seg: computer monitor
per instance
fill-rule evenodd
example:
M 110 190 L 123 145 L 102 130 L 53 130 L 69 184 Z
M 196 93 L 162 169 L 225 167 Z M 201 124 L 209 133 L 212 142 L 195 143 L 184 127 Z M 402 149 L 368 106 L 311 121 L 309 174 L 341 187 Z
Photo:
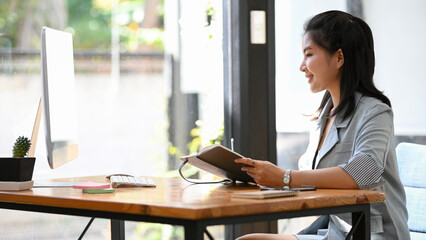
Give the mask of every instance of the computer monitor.
M 56 168 L 78 157 L 78 152 L 76 106 L 74 69 L 73 47 L 72 34 L 67 32 L 55 30 L 44 26 L 41 33 L 41 65 L 43 93 L 43 102 L 45 129 L 45 135 L 47 150 L 47 157 L 50 168 Z

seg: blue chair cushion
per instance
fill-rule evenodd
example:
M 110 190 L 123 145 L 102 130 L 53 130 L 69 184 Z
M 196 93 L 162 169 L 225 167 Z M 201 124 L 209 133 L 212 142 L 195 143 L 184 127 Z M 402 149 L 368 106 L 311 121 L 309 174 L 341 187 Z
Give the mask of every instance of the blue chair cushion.
M 401 143 L 397 146 L 396 150 L 399 168 L 400 177 L 402 182 L 405 187 L 409 186 L 411 187 L 426 188 L 426 146 L 417 144 L 407 143 Z
M 426 239 L 426 213 L 426 146 L 417 144 L 407 143 L 401 143 L 397 146 L 396 150 L 399 168 L 400 177 L 405 189 L 407 198 L 408 222 L 409 230 L 413 233 L 411 233 L 414 238 L 419 237 Z
M 426 232 L 426 188 L 405 187 L 407 199 L 408 220 L 408 224 L 410 231 L 422 232 Z
M 410 232 L 410 236 L 411 240 L 425 240 L 425 235 L 424 233 L 414 232 Z

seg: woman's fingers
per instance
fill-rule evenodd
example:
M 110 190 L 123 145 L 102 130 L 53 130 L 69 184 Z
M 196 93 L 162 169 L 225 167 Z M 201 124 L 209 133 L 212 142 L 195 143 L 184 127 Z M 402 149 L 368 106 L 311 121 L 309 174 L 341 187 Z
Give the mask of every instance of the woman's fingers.
M 253 172 L 254 168 L 252 167 L 242 167 L 241 170 L 245 172 L 248 172 L 253 173 L 254 171 Z
M 233 160 L 237 163 L 242 163 L 253 167 L 254 166 L 256 161 L 249 158 L 241 158 Z

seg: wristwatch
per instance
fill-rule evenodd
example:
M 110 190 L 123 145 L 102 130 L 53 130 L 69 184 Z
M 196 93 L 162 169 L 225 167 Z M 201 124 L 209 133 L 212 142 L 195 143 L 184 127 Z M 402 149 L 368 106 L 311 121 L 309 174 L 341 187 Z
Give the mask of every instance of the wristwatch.
M 290 178 L 291 170 L 286 170 L 284 175 L 283 178 L 283 182 L 285 186 L 289 186 L 290 180 L 291 180 Z

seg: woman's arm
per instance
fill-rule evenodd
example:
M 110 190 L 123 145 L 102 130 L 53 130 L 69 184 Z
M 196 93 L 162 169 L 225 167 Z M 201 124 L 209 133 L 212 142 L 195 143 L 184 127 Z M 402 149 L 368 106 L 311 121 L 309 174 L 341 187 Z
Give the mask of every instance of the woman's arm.
M 352 189 L 359 189 L 358 185 L 355 181 L 345 170 L 340 167 L 331 167 L 327 168 L 312 170 L 305 170 L 301 171 L 297 170 L 293 170 L 291 173 L 291 177 L 290 186 L 305 185 L 314 185 L 320 188 L 329 188 Z
M 291 175 L 290 187 L 292 186 L 307 185 L 314 185 L 320 188 L 329 188 L 352 189 L 358 189 L 358 185 L 350 175 L 345 170 L 340 167 L 332 167 L 313 170 L 292 170 Z M 262 186 L 281 188 L 284 187 L 283 178 L 285 170 L 267 161 L 253 160 L 249 158 L 243 158 L 241 159 L 236 159 L 234 162 L 246 164 L 247 166 L 242 168 L 248 175 L 255 179 L 256 183 Z

